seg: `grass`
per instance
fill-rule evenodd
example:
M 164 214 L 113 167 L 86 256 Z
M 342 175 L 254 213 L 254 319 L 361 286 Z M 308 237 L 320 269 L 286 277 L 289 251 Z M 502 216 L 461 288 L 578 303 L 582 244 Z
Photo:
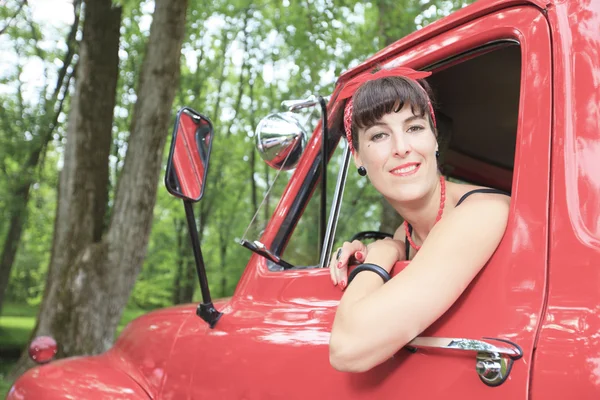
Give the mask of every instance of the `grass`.
M 0 317 L 0 351 L 5 351 L 15 349 L 20 349 L 24 348 L 35 323 L 35 317 L 14 317 L 10 316 L 8 317 Z
M 7 394 L 13 382 L 3 379 L 10 371 L 15 363 L 20 353 L 27 345 L 32 330 L 35 324 L 35 320 L 37 313 L 37 307 L 32 307 L 25 304 L 4 304 L 2 316 L 0 316 L 0 397 L 4 398 Z
M 27 347 L 31 333 L 34 327 L 37 315 L 37 307 L 33 307 L 26 304 L 9 304 L 4 304 L 0 321 L 0 398 L 5 398 L 12 384 L 13 383 L 3 379 L 11 370 L 21 352 Z M 116 333 L 117 336 L 128 323 L 139 316 L 148 312 L 147 310 L 135 309 L 125 309 Z
M 9 362 L 5 362 L 0 357 L 0 376 L 3 379 L 0 379 L 0 394 L 1 398 L 5 398 L 9 391 L 12 384 L 12 382 L 8 381 L 3 378 L 9 372 L 13 365 L 15 361 Z

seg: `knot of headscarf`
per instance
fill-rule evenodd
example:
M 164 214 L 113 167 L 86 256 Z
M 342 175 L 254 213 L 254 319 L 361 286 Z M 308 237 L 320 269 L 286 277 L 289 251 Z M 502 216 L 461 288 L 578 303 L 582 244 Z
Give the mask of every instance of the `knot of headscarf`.
M 351 128 L 352 123 L 353 101 L 353 96 L 360 86 L 366 82 L 386 77 L 398 76 L 410 79 L 415 81 L 430 76 L 432 72 L 419 71 L 406 67 L 401 66 L 388 69 L 382 69 L 374 73 L 365 73 L 358 76 L 348 82 L 341 91 L 338 97 L 339 101 L 349 98 L 345 107 L 343 120 L 344 124 L 344 128 L 350 150 L 354 153 L 354 147 L 352 143 Z M 428 96 L 424 88 L 417 83 L 423 90 L 427 96 L 429 109 L 433 121 L 434 127 L 436 126 L 436 122 L 432 106 Z

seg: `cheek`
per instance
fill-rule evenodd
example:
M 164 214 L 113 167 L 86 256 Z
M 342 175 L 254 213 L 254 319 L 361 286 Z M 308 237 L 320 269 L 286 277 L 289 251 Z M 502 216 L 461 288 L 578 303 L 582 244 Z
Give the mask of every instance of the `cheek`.
M 385 146 L 379 145 L 375 143 L 367 143 L 361 150 L 361 155 L 365 166 L 376 166 L 381 165 L 385 163 L 389 154 L 389 148 Z
M 425 135 L 419 136 L 414 138 L 412 142 L 412 148 L 424 156 L 429 156 L 434 154 L 437 146 L 437 141 L 433 133 Z

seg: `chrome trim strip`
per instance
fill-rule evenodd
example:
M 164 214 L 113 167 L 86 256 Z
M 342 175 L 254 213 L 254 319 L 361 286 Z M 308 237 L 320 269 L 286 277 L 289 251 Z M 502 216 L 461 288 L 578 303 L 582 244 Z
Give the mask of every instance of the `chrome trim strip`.
M 320 268 L 326 268 L 328 263 L 328 257 L 332 250 L 333 240 L 335 236 L 339 214 L 341 207 L 346 181 L 346 178 L 350 161 L 350 149 L 348 145 L 346 145 L 339 171 L 332 203 L 322 248 L 319 265 Z

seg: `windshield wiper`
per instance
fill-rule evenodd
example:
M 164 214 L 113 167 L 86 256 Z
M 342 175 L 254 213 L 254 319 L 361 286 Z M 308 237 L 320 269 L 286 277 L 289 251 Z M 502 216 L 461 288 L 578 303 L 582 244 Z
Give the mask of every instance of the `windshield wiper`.
M 295 268 L 293 265 L 285 261 L 278 256 L 274 254 L 261 242 L 256 240 L 252 242 L 242 239 L 240 242 L 241 245 L 249 249 L 253 252 L 260 255 L 268 260 L 279 265 L 285 269 L 290 269 Z

